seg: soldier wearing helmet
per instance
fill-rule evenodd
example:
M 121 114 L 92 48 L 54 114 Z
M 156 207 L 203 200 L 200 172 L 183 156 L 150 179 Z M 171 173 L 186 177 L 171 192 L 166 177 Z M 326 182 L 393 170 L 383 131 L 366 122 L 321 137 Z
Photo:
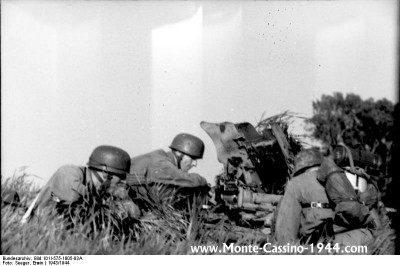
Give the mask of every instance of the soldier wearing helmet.
M 319 241 L 331 239 L 334 244 L 338 243 L 345 245 L 361 245 L 365 244 L 372 238 L 372 234 L 365 228 L 343 231 L 343 228 L 335 224 L 335 210 L 327 195 L 325 188 L 320 182 L 319 179 L 327 163 L 335 164 L 328 158 L 324 158 L 317 149 L 307 149 L 300 152 L 295 158 L 295 165 L 292 179 L 287 183 L 284 195 L 279 205 L 276 222 L 276 231 L 275 236 L 278 243 L 282 245 L 299 241 L 303 244 L 310 243 L 315 243 Z
M 51 205 L 59 207 L 67 206 L 80 200 L 85 196 L 89 196 L 91 189 L 103 190 L 110 194 L 123 199 L 128 197 L 128 192 L 122 186 L 130 167 L 130 157 L 127 152 L 119 148 L 112 146 L 102 145 L 94 149 L 89 158 L 87 166 L 64 165 L 56 171 L 42 189 L 29 208 L 23 219 L 24 222 L 31 214 L 34 209 L 45 207 Z
M 279 244 L 293 243 L 298 240 L 302 243 L 316 243 L 320 237 L 328 237 L 333 235 L 333 228 L 332 228 L 334 213 L 330 206 L 329 201 L 324 188 L 317 180 L 317 171 L 322 161 L 322 156 L 317 149 L 307 149 L 300 152 L 295 158 L 295 165 L 292 179 L 287 183 L 284 195 L 281 201 L 277 215 L 276 226 L 276 238 Z
M 129 185 L 134 185 L 146 183 L 159 183 L 181 187 L 197 187 L 206 186 L 207 182 L 205 178 L 195 173 L 188 173 L 190 169 L 197 165 L 197 159 L 202 159 L 204 152 L 204 144 L 202 140 L 195 136 L 185 133 L 177 134 L 169 147 L 171 150 L 167 152 L 161 149 L 153 151 L 149 153 L 138 156 L 131 159 L 130 175 L 126 178 Z

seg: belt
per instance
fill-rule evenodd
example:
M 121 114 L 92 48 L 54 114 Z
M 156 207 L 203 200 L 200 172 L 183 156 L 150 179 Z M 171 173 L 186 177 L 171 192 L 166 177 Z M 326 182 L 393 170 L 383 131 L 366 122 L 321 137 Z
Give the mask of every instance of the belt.
M 303 203 L 301 204 L 302 208 L 314 208 L 323 209 L 321 208 L 327 209 L 331 209 L 334 207 L 329 203 L 312 202 L 310 203 Z

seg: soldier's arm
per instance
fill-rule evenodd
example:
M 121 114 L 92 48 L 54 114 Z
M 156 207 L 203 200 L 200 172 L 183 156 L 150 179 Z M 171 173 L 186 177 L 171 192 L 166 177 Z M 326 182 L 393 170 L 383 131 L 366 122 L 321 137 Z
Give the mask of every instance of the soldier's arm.
M 198 187 L 207 185 L 206 179 L 198 174 L 194 173 L 187 173 L 179 169 L 173 164 L 167 160 L 163 160 L 155 163 L 149 169 L 150 182 L 158 182 L 166 184 L 179 186 L 184 187 Z
M 81 169 L 75 166 L 70 165 L 66 165 L 61 167 L 55 172 L 51 178 L 52 181 L 50 185 L 50 192 L 46 193 L 46 197 L 50 196 L 47 194 L 51 193 L 52 200 L 57 201 L 63 201 L 71 203 L 78 200 L 79 198 L 87 193 L 87 189 L 82 180 L 83 176 Z
M 86 187 L 82 184 L 82 180 L 80 178 L 79 168 L 72 166 L 67 165 L 61 167 L 54 173 L 46 184 L 42 188 L 39 193 L 30 205 L 21 222 L 26 222 L 33 213 L 35 213 L 38 208 L 41 209 L 48 206 L 52 203 L 57 202 L 62 200 L 71 202 L 78 199 L 82 195 L 86 193 Z
M 289 182 L 286 187 L 284 195 L 280 203 L 278 212 L 277 216 L 276 227 L 276 237 L 278 244 L 283 245 L 289 243 L 293 243 L 298 237 L 300 225 L 301 206 L 298 200 L 298 197 L 295 185 L 293 182 Z

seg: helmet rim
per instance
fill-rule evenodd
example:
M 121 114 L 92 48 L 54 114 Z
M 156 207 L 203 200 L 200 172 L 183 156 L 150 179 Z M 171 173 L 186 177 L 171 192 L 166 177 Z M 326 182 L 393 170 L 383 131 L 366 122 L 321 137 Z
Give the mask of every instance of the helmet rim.
M 300 151 L 296 156 L 294 162 L 295 160 L 295 165 L 294 167 L 292 177 L 296 176 L 310 168 L 318 166 L 320 166 L 322 162 L 322 156 L 320 152 L 315 150 L 316 149 L 305 149 L 307 150 Z
M 119 175 L 128 174 L 130 169 L 130 158 L 129 154 L 125 151 L 119 148 L 112 146 L 106 145 L 102 145 L 95 148 L 89 158 L 87 165 L 97 170 L 109 172 L 109 173 Z
M 177 151 L 181 152 L 195 159 L 202 159 L 203 157 L 205 147 L 204 146 L 204 142 L 199 138 L 193 135 L 185 133 L 181 133 L 177 135 L 176 135 L 171 144 L 169 147 L 170 148 Z

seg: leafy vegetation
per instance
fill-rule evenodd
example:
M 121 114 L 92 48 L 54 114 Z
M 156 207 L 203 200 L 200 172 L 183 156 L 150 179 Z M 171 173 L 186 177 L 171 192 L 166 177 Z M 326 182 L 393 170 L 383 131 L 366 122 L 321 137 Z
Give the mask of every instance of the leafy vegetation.
M 394 118 L 393 119 L 394 105 L 390 101 L 383 99 L 375 101 L 372 99 L 362 100 L 360 96 L 351 93 L 344 96 L 342 93 L 337 92 L 332 95 L 322 95 L 321 99 L 312 103 L 313 109 L 313 116 L 305 121 L 311 126 L 310 130 L 314 138 L 322 141 L 326 145 L 331 146 L 341 141 L 347 145 L 354 148 L 361 147 L 364 149 L 375 150 L 381 142 L 390 142 L 393 138 L 392 134 Z

